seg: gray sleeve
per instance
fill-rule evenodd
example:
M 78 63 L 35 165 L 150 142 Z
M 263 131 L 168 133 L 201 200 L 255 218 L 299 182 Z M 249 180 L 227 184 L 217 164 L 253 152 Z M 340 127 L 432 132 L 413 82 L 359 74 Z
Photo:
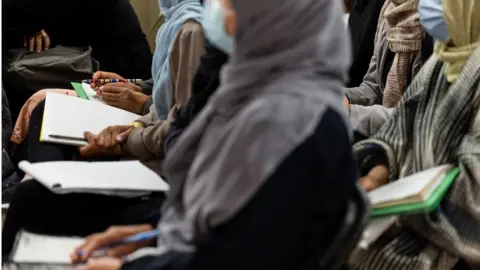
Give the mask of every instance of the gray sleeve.
M 387 108 L 380 105 L 368 106 L 354 105 L 350 105 L 350 112 L 349 116 L 351 125 L 353 130 L 357 132 L 366 137 L 370 137 L 376 133 L 379 130 L 392 114 L 395 108 Z
M 382 104 L 383 97 L 383 93 L 380 86 L 379 75 L 379 66 L 378 57 L 382 48 L 385 46 L 386 38 L 386 32 L 383 25 L 379 25 L 377 32 L 375 36 L 374 45 L 374 49 L 372 57 L 370 61 L 369 68 L 360 86 L 346 89 L 346 95 L 349 100 L 351 104 L 363 105 L 366 106 L 378 104 Z
M 378 79 L 377 62 L 377 56 L 374 54 L 371 59 L 370 65 L 361 85 L 357 87 L 349 88 L 346 89 L 346 94 L 351 104 L 355 104 L 367 106 L 377 104 L 381 104 L 383 96 Z
M 151 95 L 153 90 L 153 84 L 154 86 L 153 78 L 150 79 L 139 83 L 138 84 L 142 89 L 144 94 L 149 95 Z

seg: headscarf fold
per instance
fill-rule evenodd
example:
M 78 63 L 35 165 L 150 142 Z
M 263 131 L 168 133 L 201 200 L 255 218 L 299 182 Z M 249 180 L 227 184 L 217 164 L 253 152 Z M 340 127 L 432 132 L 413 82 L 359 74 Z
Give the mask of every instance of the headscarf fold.
M 342 20 L 343 8 L 341 1 L 321 0 L 231 0 L 237 16 L 234 50 L 222 71 L 220 86 L 201 113 L 181 136 L 167 156 L 165 167 L 171 189 L 163 218 L 159 224 L 160 234 L 158 243 L 164 250 L 194 250 L 194 241 L 200 236 L 207 234 L 209 230 L 231 219 L 253 197 L 279 165 L 290 153 L 312 135 L 327 108 L 331 108 L 348 121 L 343 105 L 343 87 L 349 65 L 350 51 L 347 31 Z
M 202 6 L 199 0 L 158 0 L 160 9 L 165 18 L 163 23 L 156 36 L 156 47 L 152 64 L 152 77 L 154 81 L 153 96 L 153 101 L 155 106 L 158 119 L 162 120 L 166 119 L 170 110 L 172 99 L 172 85 L 169 60 L 175 38 L 187 20 L 193 20 L 201 23 L 202 13 Z
M 446 63 L 445 74 L 449 82 L 452 83 L 457 79 L 468 59 L 480 44 L 480 0 L 443 0 L 443 10 L 445 22 L 446 22 L 449 36 L 453 44 L 449 45 L 439 41 L 436 42 L 435 48 L 435 52 L 439 59 Z
M 408 86 L 409 73 L 413 62 L 418 52 L 421 48 L 422 41 L 425 37 L 425 33 L 420 23 L 418 11 L 418 0 L 387 0 L 382 9 L 381 15 L 384 19 L 387 32 L 388 45 L 390 50 L 396 54 L 387 77 L 383 100 L 384 107 L 395 107 Z

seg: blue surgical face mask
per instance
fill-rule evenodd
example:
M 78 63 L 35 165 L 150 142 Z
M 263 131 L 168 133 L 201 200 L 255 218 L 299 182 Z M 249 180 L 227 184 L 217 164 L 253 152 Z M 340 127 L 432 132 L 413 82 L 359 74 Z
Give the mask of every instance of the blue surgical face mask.
M 428 33 L 434 38 L 444 42 L 447 42 L 449 39 L 448 29 L 444 19 L 443 14 L 442 0 L 420 0 L 418 9 L 421 23 L 426 31 Z
M 226 23 L 225 16 L 226 11 L 222 4 L 217 0 L 206 0 L 205 2 L 204 9 L 202 25 L 207 39 L 215 46 L 223 51 L 228 54 L 231 54 L 233 50 L 233 37 L 229 36 L 226 32 Z

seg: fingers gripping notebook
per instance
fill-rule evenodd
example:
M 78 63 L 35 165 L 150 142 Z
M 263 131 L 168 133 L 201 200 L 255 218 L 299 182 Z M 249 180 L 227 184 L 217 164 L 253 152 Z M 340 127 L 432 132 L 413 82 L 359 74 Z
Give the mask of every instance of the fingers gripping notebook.
M 141 116 L 97 102 L 91 102 L 85 99 L 71 96 L 48 92 L 46 98 L 42 125 L 40 137 L 40 142 L 45 142 L 81 146 L 88 144 L 83 135 L 86 130 L 96 134 L 100 133 L 105 127 L 116 125 L 127 125 L 139 118 Z

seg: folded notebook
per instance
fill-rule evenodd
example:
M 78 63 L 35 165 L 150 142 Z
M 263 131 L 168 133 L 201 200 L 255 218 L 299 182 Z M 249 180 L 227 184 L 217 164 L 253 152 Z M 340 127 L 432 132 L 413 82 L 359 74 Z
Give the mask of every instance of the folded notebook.
M 127 125 L 139 118 L 140 116 L 123 110 L 100 103 L 94 102 L 71 96 L 47 92 L 42 125 L 40 136 L 40 141 L 45 142 L 71 145 L 78 146 L 82 146 L 87 144 L 83 134 L 86 130 L 96 134 L 100 133 L 105 127 L 116 125 Z
M 138 161 L 91 162 L 69 161 L 30 163 L 27 161 L 23 161 L 18 164 L 21 170 L 31 175 L 39 182 L 53 192 L 61 194 L 68 193 L 89 193 L 127 197 L 135 197 L 145 195 L 152 192 L 161 192 L 169 190 L 169 186 L 161 177 Z
M 66 237 L 59 237 L 40 235 L 31 233 L 24 231 L 20 231 L 17 235 L 14 247 L 11 254 L 11 261 L 15 263 L 31 264 L 47 264 L 66 265 L 70 264 L 70 254 L 73 250 L 84 242 L 84 239 L 80 238 Z M 43 269 L 38 265 L 36 269 Z
M 451 165 L 442 165 L 444 166 L 435 167 L 412 175 L 398 180 L 383 186 L 368 193 L 368 196 L 372 205 L 372 215 L 375 216 L 405 214 L 409 214 L 421 212 L 430 212 L 436 209 L 459 173 L 459 169 L 455 168 Z

